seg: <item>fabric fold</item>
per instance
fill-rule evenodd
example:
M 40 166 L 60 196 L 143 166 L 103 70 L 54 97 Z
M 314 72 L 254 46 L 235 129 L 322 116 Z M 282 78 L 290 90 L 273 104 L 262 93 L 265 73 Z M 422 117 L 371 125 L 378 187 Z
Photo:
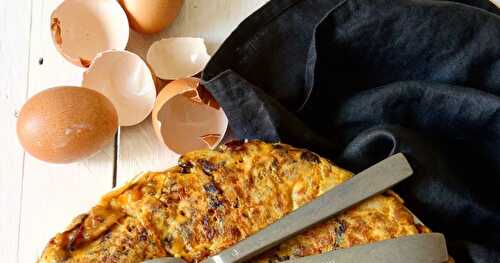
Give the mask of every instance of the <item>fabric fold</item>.
M 301 120 L 291 112 L 290 112 L 275 99 L 267 94 L 259 88 L 242 78 L 237 74 L 229 70 L 222 73 L 212 80 L 204 83 L 216 100 L 223 103 L 223 108 L 229 119 L 231 129 L 236 137 L 246 139 L 258 139 L 272 142 L 287 141 L 293 141 L 295 145 L 305 147 L 312 147 L 316 149 L 321 149 L 322 152 L 330 152 L 335 151 L 335 143 L 320 136 L 303 124 Z

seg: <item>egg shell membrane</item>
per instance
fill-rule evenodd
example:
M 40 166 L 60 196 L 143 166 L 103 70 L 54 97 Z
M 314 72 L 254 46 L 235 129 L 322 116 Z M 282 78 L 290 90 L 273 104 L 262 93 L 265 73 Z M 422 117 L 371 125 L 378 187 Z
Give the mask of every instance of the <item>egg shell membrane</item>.
M 155 75 L 161 79 L 168 80 L 172 80 L 194 76 L 203 70 L 210 59 L 210 56 L 208 55 L 206 46 L 202 38 L 197 38 L 179 37 L 177 38 L 169 38 L 160 40 L 153 43 L 147 53 L 146 60 L 151 67 Z
M 127 51 L 107 51 L 98 55 L 89 68 L 84 74 L 83 81 L 83 86 L 93 89 L 100 92 L 106 96 L 115 106 L 118 112 L 120 126 L 130 126 L 135 125 L 143 121 L 151 112 L 153 108 L 156 95 L 155 81 L 149 68 L 143 60 L 135 54 Z
M 168 84 L 159 94 L 154 107 L 152 115 L 153 127 L 158 137 L 167 147 L 171 151 L 180 154 L 199 149 L 213 148 L 222 141 L 228 126 L 228 120 L 224 112 L 211 96 L 201 95 L 206 93 L 197 92 L 205 89 L 200 84 L 199 80 L 194 78 L 187 78 L 174 81 Z
M 58 51 L 70 62 L 78 66 L 87 67 L 97 54 L 104 51 L 113 49 L 120 50 L 125 50 L 129 37 L 129 32 L 128 21 L 125 13 L 121 7 L 116 1 L 110 0 L 66 0 L 53 11 L 51 18 L 51 29 L 53 41 Z
M 209 148 L 211 148 L 215 147 L 220 140 L 221 138 L 221 134 L 207 134 L 199 137 Z

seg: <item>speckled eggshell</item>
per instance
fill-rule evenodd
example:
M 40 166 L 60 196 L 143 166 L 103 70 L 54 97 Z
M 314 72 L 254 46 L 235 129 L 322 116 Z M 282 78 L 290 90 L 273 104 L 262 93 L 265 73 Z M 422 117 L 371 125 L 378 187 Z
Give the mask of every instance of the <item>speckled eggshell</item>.
M 31 97 L 21 109 L 17 122 L 17 135 L 22 145 L 27 152 L 36 158 L 50 163 L 70 163 L 90 156 L 97 152 L 105 146 L 113 139 L 118 126 L 118 118 L 117 113 L 111 102 L 104 96 L 97 92 L 86 88 L 74 87 L 58 87 L 45 90 Z

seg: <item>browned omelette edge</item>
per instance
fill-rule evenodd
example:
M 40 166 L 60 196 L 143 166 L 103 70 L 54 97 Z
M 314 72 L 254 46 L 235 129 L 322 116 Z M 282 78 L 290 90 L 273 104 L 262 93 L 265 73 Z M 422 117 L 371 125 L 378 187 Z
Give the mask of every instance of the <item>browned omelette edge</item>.
M 128 190 L 132 188 L 145 177 L 149 174 L 155 174 L 153 173 L 140 173 L 124 185 L 119 187 L 117 187 L 107 194 L 102 197 L 98 205 L 91 210 L 89 214 L 86 214 L 76 217 L 64 233 L 59 235 L 52 239 L 49 245 L 59 242 L 65 242 L 65 240 L 58 240 L 58 237 L 71 232 L 76 232 L 77 234 L 83 231 L 73 231 L 77 228 L 82 228 L 82 225 L 86 218 L 93 213 L 98 213 L 103 212 L 105 216 L 106 221 L 104 225 L 112 225 L 118 222 L 123 217 L 127 214 L 119 211 L 111 211 L 111 213 L 107 213 L 110 208 L 110 203 L 114 198 L 118 197 Z M 413 223 L 420 233 L 431 232 L 428 228 L 420 224 L 421 222 L 407 208 L 403 206 L 403 200 L 398 195 L 391 191 L 388 191 L 385 195 L 389 195 L 394 197 L 401 203 L 401 207 L 411 215 L 413 216 L 415 222 Z M 85 242 L 85 240 L 80 237 L 72 237 L 68 237 L 71 239 L 75 238 L 77 241 L 76 245 L 80 242 Z M 176 166 L 164 172 L 164 173 L 168 173 L 168 171 L 174 170 L 179 167 Z M 103 232 L 95 231 L 94 236 L 98 236 Z M 147 229 L 149 227 L 140 222 L 139 223 L 141 226 Z M 89 237 L 84 237 L 91 241 L 93 236 Z M 70 245 L 75 244 L 73 239 Z M 146 182 L 145 179 L 142 183 Z M 157 241 L 161 244 L 161 241 Z

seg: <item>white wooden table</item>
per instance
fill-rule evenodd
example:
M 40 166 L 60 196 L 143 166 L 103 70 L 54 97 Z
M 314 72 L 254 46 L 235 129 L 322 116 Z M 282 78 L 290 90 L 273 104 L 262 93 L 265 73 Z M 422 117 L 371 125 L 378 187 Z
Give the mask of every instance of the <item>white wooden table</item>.
M 121 129 L 116 147 L 112 144 L 91 159 L 68 165 L 53 165 L 41 162 L 24 153 L 17 140 L 15 131 L 16 115 L 27 98 L 44 89 L 55 86 L 80 84 L 83 70 L 65 61 L 57 52 L 52 42 L 49 27 L 51 11 L 63 0 L 0 0 L 0 121 L 0 136 L 1 140 L 0 161 L 0 262 L 35 262 L 48 240 L 57 232 L 64 230 L 74 216 L 87 210 L 98 201 L 99 197 L 112 189 L 114 180 L 119 186 L 142 170 L 163 170 L 176 162 L 176 156 L 167 152 L 154 136 L 149 118 L 140 125 Z M 205 38 L 209 49 L 209 53 L 213 53 L 236 26 L 247 16 L 269 0 L 186 0 L 180 15 L 171 27 L 159 35 L 145 36 L 132 32 L 128 48 L 144 57 L 146 49 L 155 40 L 169 36 L 192 36 Z

